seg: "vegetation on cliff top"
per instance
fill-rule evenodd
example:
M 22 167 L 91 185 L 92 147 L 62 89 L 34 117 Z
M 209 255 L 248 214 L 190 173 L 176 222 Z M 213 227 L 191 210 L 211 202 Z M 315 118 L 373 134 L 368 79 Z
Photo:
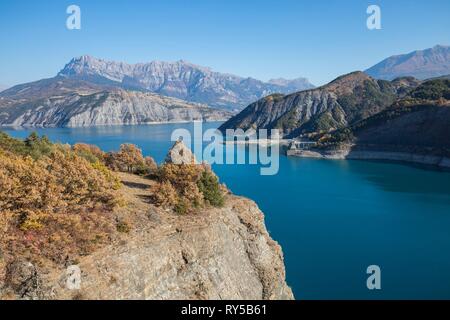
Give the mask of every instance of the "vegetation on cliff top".
M 195 163 L 195 158 L 188 149 L 182 146 L 181 153 L 184 153 L 183 157 L 186 161 L 184 163 L 176 164 L 168 160 L 158 169 L 157 176 L 158 183 L 154 186 L 154 203 L 158 206 L 172 209 L 181 214 L 188 213 L 192 213 L 201 208 L 210 206 L 219 207 L 224 206 L 224 196 L 226 192 L 226 188 L 220 184 L 218 178 L 206 163 L 198 164 Z M 176 143 L 174 147 L 169 153 L 169 156 L 173 149 L 177 147 Z
M 109 243 L 116 233 L 128 233 L 131 229 L 130 225 L 116 215 L 116 208 L 125 205 L 120 191 L 121 183 L 114 170 L 141 175 L 157 181 L 153 190 L 155 205 L 172 209 L 178 213 L 193 213 L 198 209 L 210 206 L 221 207 L 224 203 L 225 188 L 219 184 L 218 178 L 206 164 L 182 164 L 164 163 L 159 169 L 152 157 L 144 157 L 139 147 L 129 144 L 122 145 L 119 151 L 106 153 L 95 146 L 85 144 L 65 145 L 51 143 L 46 137 L 40 137 L 34 133 L 24 140 L 14 139 L 4 133 L 0 133 L 0 269 L 19 258 L 25 261 L 41 264 L 66 264 L 77 260 L 78 256 L 88 254 L 102 244 Z
M 47 138 L 33 134 L 23 141 L 11 138 L 4 133 L 0 133 L 0 250 L 2 254 L 0 258 L 4 263 L 17 257 L 30 261 L 62 263 L 76 256 L 88 253 L 98 244 L 107 241 L 109 235 L 114 229 L 114 221 L 109 214 L 118 203 L 119 199 L 117 191 L 120 186 L 119 179 L 99 161 L 90 162 L 67 145 L 51 144 Z

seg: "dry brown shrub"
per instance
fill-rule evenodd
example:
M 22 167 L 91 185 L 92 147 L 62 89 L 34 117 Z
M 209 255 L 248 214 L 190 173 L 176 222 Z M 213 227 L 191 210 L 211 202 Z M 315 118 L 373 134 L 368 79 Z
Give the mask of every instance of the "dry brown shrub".
M 76 143 L 72 148 L 75 153 L 92 163 L 98 162 L 104 162 L 104 159 L 106 154 L 98 147 L 94 145 L 91 145 L 83 143 Z
M 144 164 L 144 157 L 143 157 L 141 149 L 140 149 L 136 146 L 132 144 L 122 144 L 118 153 L 117 152 L 117 157 L 119 162 L 122 166 L 126 167 L 128 172 L 133 172 L 133 169 L 139 166 Z
M 158 206 L 164 207 L 167 208 L 174 208 L 175 206 L 178 202 L 178 195 L 176 190 L 170 182 L 166 181 L 165 181 L 155 185 L 152 190 L 154 195 L 154 203 Z
M 20 257 L 27 260 L 39 263 L 47 261 L 60 264 L 74 259 L 79 255 L 88 254 L 98 245 L 108 240 L 115 228 L 114 220 L 111 213 L 116 201 L 117 178 L 112 173 L 99 163 L 93 164 L 66 148 L 56 148 L 49 156 L 36 160 L 0 151 L 0 249 L 4 260 Z
M 199 208 L 210 205 L 217 206 L 222 206 L 224 192 L 219 183 L 217 178 L 208 166 L 204 165 L 190 164 L 181 164 L 165 163 L 158 169 L 158 176 L 159 182 L 153 188 L 154 200 L 156 205 L 173 209 L 179 213 L 193 213 Z

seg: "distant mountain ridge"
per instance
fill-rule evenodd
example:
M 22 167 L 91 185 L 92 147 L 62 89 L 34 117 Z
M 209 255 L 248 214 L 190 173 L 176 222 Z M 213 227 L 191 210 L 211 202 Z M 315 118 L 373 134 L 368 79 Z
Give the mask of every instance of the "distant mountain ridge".
M 229 74 L 216 72 L 207 67 L 200 66 L 181 60 L 174 62 L 153 61 L 148 63 L 129 64 L 121 62 L 108 61 L 85 55 L 71 60 L 57 75 L 62 77 L 87 80 L 94 83 L 121 86 L 122 88 L 148 91 L 193 102 L 203 103 L 213 107 L 229 109 L 241 109 L 250 103 L 264 96 L 274 93 L 288 93 L 315 87 L 305 78 L 291 80 L 279 79 L 265 82 L 251 78 L 245 78 Z
M 388 107 L 400 96 L 405 95 L 411 88 L 415 87 L 421 82 L 413 78 L 400 78 L 391 82 L 383 80 L 376 80 L 364 73 L 358 71 L 340 77 L 326 85 L 315 89 L 302 91 L 287 95 L 271 95 L 251 104 L 241 112 L 223 124 L 220 128 L 222 130 L 240 128 L 245 130 L 253 128 L 278 129 L 282 131 L 285 137 L 291 138 L 318 132 L 326 132 L 345 127 L 357 121 L 364 119 L 381 111 Z
M 96 84 L 88 81 L 73 79 L 58 76 L 56 77 L 16 86 L 0 93 L 0 126 L 27 127 L 68 127 L 118 125 L 130 125 L 164 122 L 205 121 L 222 121 L 232 116 L 228 111 L 211 108 L 206 105 L 191 103 L 178 99 L 159 95 L 154 93 L 126 90 L 112 86 Z
M 384 60 L 365 71 L 369 75 L 377 79 L 392 80 L 398 77 L 411 76 L 422 80 L 446 75 L 450 75 L 450 46 L 437 45 L 435 47 L 423 50 L 419 50 L 406 54 L 392 56 Z

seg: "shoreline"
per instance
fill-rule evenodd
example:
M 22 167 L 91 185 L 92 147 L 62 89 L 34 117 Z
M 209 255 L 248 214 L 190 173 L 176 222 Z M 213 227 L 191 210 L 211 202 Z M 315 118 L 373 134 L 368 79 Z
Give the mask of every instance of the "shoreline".
M 147 122 L 131 124 L 107 124 L 97 125 L 75 126 L 25 126 L 7 125 L 0 125 L 0 129 L 37 129 L 60 128 L 69 128 L 73 129 L 80 128 L 88 128 L 103 127 L 126 126 L 152 125 L 171 124 L 177 124 L 194 123 L 198 122 L 205 123 L 220 122 L 224 122 L 228 119 L 219 119 L 217 120 L 189 120 L 171 121 L 151 122 Z
M 442 156 L 427 155 L 405 152 L 381 151 L 358 151 L 344 150 L 327 153 L 317 151 L 305 150 L 287 150 L 287 156 L 290 156 L 304 158 L 312 158 L 334 160 L 371 160 L 390 161 L 412 163 L 435 166 L 437 167 L 450 169 L 450 158 Z
M 290 140 L 286 139 L 280 139 L 276 140 L 266 139 L 253 139 L 251 140 L 241 140 L 223 141 L 222 143 L 225 145 L 257 145 L 264 146 L 277 145 L 277 144 L 281 146 L 288 145 Z

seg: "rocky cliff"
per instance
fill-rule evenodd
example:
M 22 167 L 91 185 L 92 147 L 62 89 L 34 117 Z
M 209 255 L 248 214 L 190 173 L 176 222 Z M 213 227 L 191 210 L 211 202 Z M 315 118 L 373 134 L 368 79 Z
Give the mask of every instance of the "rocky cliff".
M 58 127 L 69 127 L 115 125 L 124 125 L 143 124 L 161 122 L 175 122 L 200 120 L 205 121 L 215 121 L 227 119 L 231 116 L 228 111 L 214 109 L 204 105 L 190 103 L 174 98 L 165 97 L 155 94 L 111 88 L 99 87 L 92 83 L 61 79 L 57 81 L 51 79 L 38 82 L 31 85 L 8 90 L 0 96 L 0 126 Z
M 153 61 L 148 63 L 130 64 L 119 62 L 107 61 L 89 56 L 83 56 L 73 59 L 59 72 L 59 76 L 74 79 L 83 79 L 94 83 L 114 85 L 129 89 L 129 88 L 148 91 L 193 102 L 202 103 L 215 107 L 230 109 L 241 109 L 250 103 L 262 97 L 277 92 L 286 93 L 314 87 L 304 77 L 293 80 L 278 79 L 265 82 L 250 78 L 245 78 L 233 75 L 216 72 L 206 67 L 196 65 L 182 60 L 174 62 Z
M 361 72 L 354 72 L 338 78 L 325 86 L 288 95 L 272 95 L 264 98 L 252 104 L 222 125 L 220 129 L 224 130 L 230 128 L 241 128 L 245 130 L 252 128 L 280 129 L 288 137 L 296 137 L 303 134 L 324 131 L 328 131 L 344 127 L 355 122 L 366 118 L 383 110 L 394 102 L 397 96 L 403 95 L 419 83 L 410 78 L 398 79 L 391 82 L 380 80 L 376 80 Z
M 19 259 L 7 271 L 7 285 L 0 286 L 0 296 L 12 298 L 35 299 L 292 299 L 293 295 L 285 280 L 285 271 L 281 248 L 269 235 L 265 227 L 263 215 L 254 202 L 228 194 L 225 208 L 210 208 L 195 215 L 181 215 L 155 207 L 148 203 L 152 181 L 127 174 L 120 174 L 124 184 L 123 193 L 128 205 L 116 214 L 128 217 L 128 223 L 133 226 L 131 232 L 123 235 L 111 244 L 89 255 L 80 258 L 77 265 L 81 271 L 81 282 L 79 290 L 70 290 L 67 286 L 69 275 L 65 268 L 48 269 Z

